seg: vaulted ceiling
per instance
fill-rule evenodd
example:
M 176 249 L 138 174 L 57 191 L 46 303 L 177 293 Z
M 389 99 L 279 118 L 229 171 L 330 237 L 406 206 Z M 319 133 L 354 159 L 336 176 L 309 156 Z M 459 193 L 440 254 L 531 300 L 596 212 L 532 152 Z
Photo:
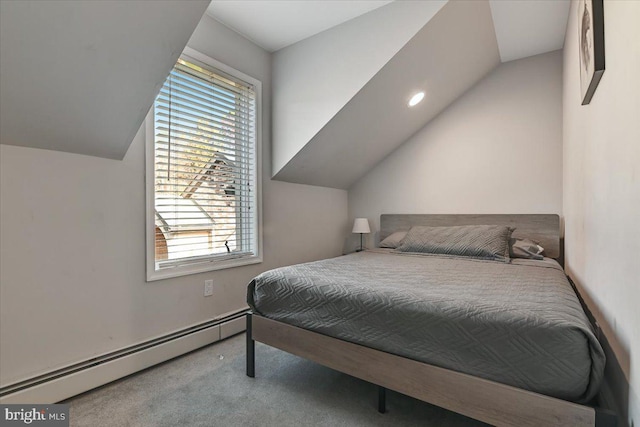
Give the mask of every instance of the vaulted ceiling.
M 306 184 L 347 189 L 368 171 L 500 63 L 500 59 L 488 1 L 459 2 L 455 1 L 446 3 L 356 94 L 274 175 L 275 179 Z M 415 92 L 425 91 L 425 100 L 411 109 L 407 103 Z M 278 144 L 278 120 L 283 120 L 274 109 L 274 144 Z
M 415 2 L 380 0 L 342 1 L 243 0 L 239 1 L 181 0 L 117 2 L 21 0 L 0 2 L 0 143 L 122 159 L 165 78 L 205 12 L 273 53 L 273 176 L 280 180 L 339 188 L 347 188 L 501 62 L 561 48 L 567 19 L 569 0 L 470 0 Z M 407 99 L 417 90 L 425 90 L 425 101 L 412 109 L 407 108 Z
M 207 10 L 207 14 L 226 25 L 268 51 L 273 52 L 321 32 L 392 2 L 392 0 L 368 0 L 346 1 L 308 0 L 301 1 L 283 0 L 261 0 L 221 1 L 213 0 Z
M 359 17 L 281 49 L 274 54 L 273 87 L 273 146 L 272 175 L 276 180 L 347 189 L 369 170 L 425 125 L 500 63 L 562 48 L 568 13 L 568 1 L 543 2 L 535 0 L 457 0 L 446 2 L 393 2 Z M 412 108 L 407 107 L 408 98 L 420 90 L 426 94 L 423 102 Z
M 396 0 L 345 0 L 341 1 L 325 0 L 213 0 L 207 10 L 207 14 L 270 52 L 274 52 L 389 4 L 403 2 Z M 502 61 L 504 62 L 547 52 L 562 48 L 569 10 L 570 0 L 489 0 Z M 405 21 L 397 21 L 389 23 L 399 29 L 406 25 Z M 436 3 L 441 0 L 413 1 L 413 3 Z M 386 12 L 390 11 L 394 7 L 386 7 Z M 454 0 L 458 1 L 476 1 L 474 0 Z
M 70 152 L 115 159 L 122 159 L 168 74 L 178 58 L 209 4 L 209 0 L 112 2 L 102 1 L 50 1 L 23 0 L 0 2 L 0 143 Z

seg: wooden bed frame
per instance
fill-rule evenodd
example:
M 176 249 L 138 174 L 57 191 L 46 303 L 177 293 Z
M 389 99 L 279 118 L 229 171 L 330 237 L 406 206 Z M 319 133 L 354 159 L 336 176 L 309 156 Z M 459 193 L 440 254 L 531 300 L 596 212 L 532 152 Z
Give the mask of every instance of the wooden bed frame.
M 612 412 L 551 397 L 424 363 L 327 336 L 254 314 L 247 313 L 247 376 L 255 377 L 255 340 L 344 373 L 378 385 L 378 411 L 385 412 L 385 390 L 389 389 L 496 426 L 543 426 L 576 427 L 581 426 L 614 427 L 618 419 Z M 407 230 L 414 225 L 470 225 L 475 224 L 508 225 L 515 227 L 514 237 L 525 236 L 537 241 L 544 247 L 547 256 L 558 259 L 562 256 L 560 241 L 559 220 L 558 215 L 381 215 L 380 241 L 394 231 Z

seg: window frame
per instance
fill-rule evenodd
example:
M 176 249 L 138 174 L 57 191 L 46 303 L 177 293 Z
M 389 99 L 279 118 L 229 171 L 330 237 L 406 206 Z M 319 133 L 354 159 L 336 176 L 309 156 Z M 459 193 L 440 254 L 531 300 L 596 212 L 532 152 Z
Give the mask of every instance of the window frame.
M 145 178 L 146 206 L 145 219 L 146 241 L 146 281 L 153 281 L 212 271 L 244 266 L 263 262 L 262 207 L 262 83 L 257 79 L 235 69 L 189 47 L 185 47 L 180 57 L 184 55 L 254 86 L 255 94 L 255 163 L 255 189 L 256 217 L 254 221 L 256 240 L 256 255 L 231 259 L 218 259 L 216 254 L 195 262 L 176 263 L 176 266 L 162 269 L 156 269 L 155 250 L 155 125 L 154 121 L 155 99 L 145 120 Z

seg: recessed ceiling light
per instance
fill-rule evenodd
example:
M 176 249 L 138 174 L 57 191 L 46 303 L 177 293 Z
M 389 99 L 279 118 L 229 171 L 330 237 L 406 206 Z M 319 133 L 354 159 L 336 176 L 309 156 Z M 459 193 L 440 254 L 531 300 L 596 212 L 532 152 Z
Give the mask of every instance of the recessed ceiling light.
M 412 107 L 416 105 L 422 101 L 425 95 L 425 93 L 423 92 L 419 92 L 414 95 L 411 98 L 408 104 L 408 106 Z

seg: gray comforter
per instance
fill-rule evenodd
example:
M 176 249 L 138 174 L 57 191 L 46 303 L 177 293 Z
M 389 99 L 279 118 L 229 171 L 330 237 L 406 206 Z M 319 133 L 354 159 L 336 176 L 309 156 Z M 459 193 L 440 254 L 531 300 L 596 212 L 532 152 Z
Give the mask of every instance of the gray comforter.
M 586 402 L 595 396 L 602 378 L 605 357 L 578 300 L 559 265 L 553 261 L 513 260 L 509 263 L 459 258 L 376 252 L 363 252 L 346 256 L 271 270 L 256 277 L 249 285 L 248 302 L 255 313 L 312 331 L 438 366 L 567 400 Z

